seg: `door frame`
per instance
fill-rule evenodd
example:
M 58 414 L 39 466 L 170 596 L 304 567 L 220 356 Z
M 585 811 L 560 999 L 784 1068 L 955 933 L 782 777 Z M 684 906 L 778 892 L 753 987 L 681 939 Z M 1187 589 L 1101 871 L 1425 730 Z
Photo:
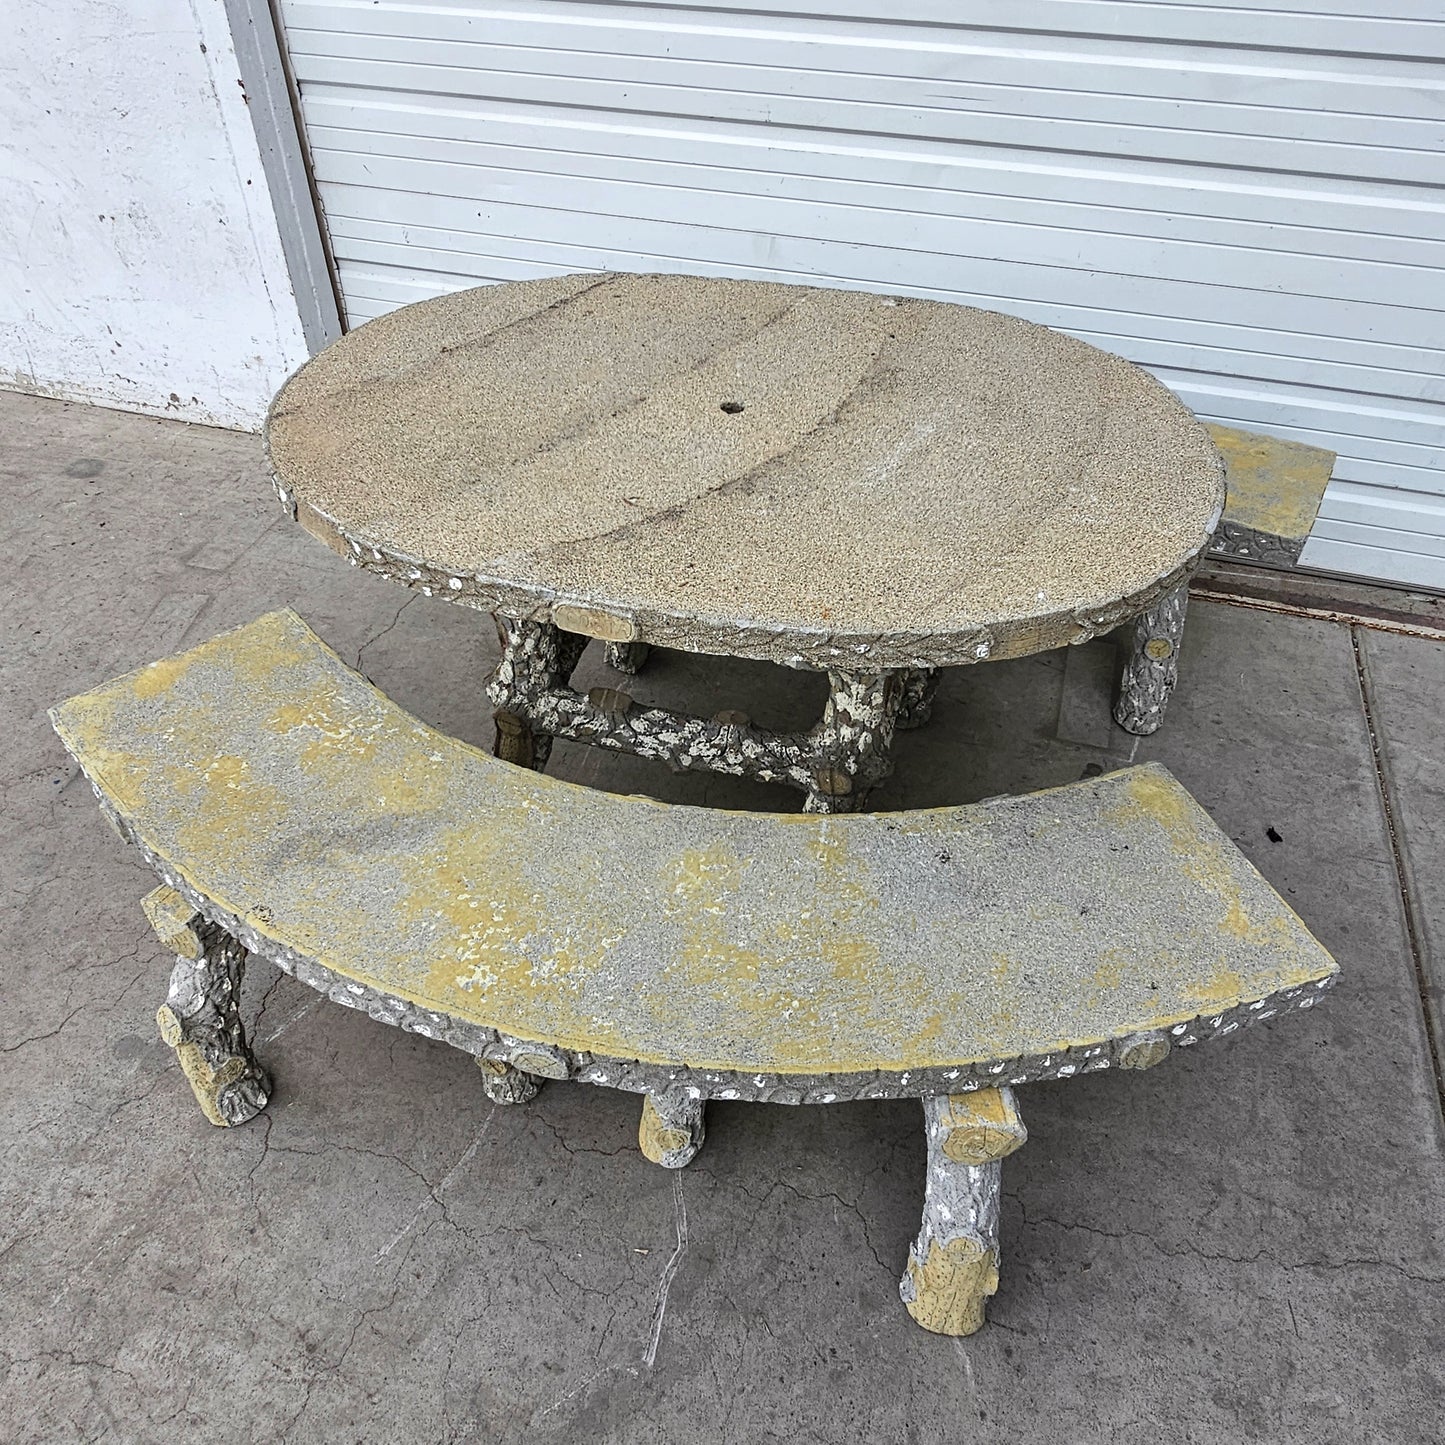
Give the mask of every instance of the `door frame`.
M 309 161 L 294 83 L 285 56 L 280 21 L 269 0 L 223 0 L 241 79 L 256 136 L 306 344 L 312 355 L 345 333 L 346 328 L 336 275 Z

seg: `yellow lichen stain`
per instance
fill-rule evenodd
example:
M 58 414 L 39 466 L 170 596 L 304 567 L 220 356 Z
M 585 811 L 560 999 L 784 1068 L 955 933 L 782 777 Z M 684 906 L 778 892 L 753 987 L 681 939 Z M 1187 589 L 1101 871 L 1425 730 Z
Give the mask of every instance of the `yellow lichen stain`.
M 826 942 L 823 951 L 831 966 L 832 973 L 835 978 L 862 981 L 871 976 L 875 977 L 879 961 L 879 950 L 872 940 L 845 938 Z
M 284 703 L 272 711 L 265 724 L 269 730 L 281 734 L 302 730 L 317 734 L 304 746 L 301 756 L 303 765 L 323 763 L 333 758 L 351 763 L 371 761 L 376 756 L 377 744 L 364 725 L 358 726 L 358 718 L 347 715 L 343 698 L 335 688 L 315 692 L 303 700 Z
M 844 829 L 825 820 L 818 824 L 806 842 L 807 851 L 816 862 L 823 877 L 832 881 L 845 884 L 849 884 L 848 869 L 850 857 Z
M 696 902 L 713 911 L 720 911 L 728 894 L 737 891 L 747 864 L 730 848 L 721 842 L 714 842 L 700 848 L 686 848 L 679 854 L 676 863 L 672 892 L 674 896 Z
M 646 1158 L 660 1166 L 669 1157 L 688 1147 L 692 1141 L 690 1133 L 685 1129 L 667 1125 L 658 1113 L 651 1096 L 644 1094 L 639 1127 L 639 1147 Z
M 176 763 L 170 771 L 169 784 L 178 796 L 190 799 L 198 792 L 214 793 L 219 790 L 233 791 L 245 789 L 250 779 L 251 766 L 246 758 L 235 754 L 214 754 L 208 759 L 192 764 Z
M 1224 965 L 1222 961 L 1220 965 L 1201 982 L 1183 981 L 1182 1001 L 1188 1007 L 1198 1012 L 1219 1012 L 1233 1007 L 1246 1000 L 1249 996 L 1239 972 Z M 1161 1019 L 1155 1026 L 1162 1026 L 1165 1020 Z M 1176 1008 L 1181 1000 L 1172 1000 Z
M 946 1157 L 956 1162 L 975 1166 L 1006 1157 L 1021 1147 L 1028 1137 L 1017 1108 L 999 1088 L 980 1089 L 974 1093 L 949 1096 L 947 1108 L 940 1121 L 943 1132 L 943 1151 Z
M 400 860 L 399 919 L 405 929 L 429 939 L 423 971 L 414 982 L 421 996 L 461 1015 L 509 1031 L 528 1032 L 527 1024 L 547 1023 L 542 1041 L 580 1050 L 613 1048 L 626 1055 L 626 1043 L 608 1023 L 598 1019 L 587 985 L 629 927 L 605 886 L 602 858 L 564 878 L 543 869 L 544 883 L 529 877 L 532 862 L 526 836 L 475 827 L 446 830 L 426 856 Z M 519 810 L 519 830 L 546 829 L 550 821 L 545 809 Z
M 94 745 L 82 753 L 88 769 L 124 818 L 146 817 L 149 839 L 165 838 L 170 852 L 203 857 L 214 848 L 216 835 L 224 834 L 233 864 L 243 870 L 252 853 L 251 839 L 268 831 L 285 802 L 275 790 L 252 779 L 250 764 L 240 754 L 206 753 L 201 741 L 187 738 L 155 758 Z
M 314 641 L 314 635 L 293 611 L 283 609 L 263 616 L 252 623 L 233 630 L 185 652 L 150 664 L 118 682 L 129 683 L 129 689 L 136 699 L 150 700 L 170 690 L 198 663 L 213 659 L 217 652 L 224 651 L 228 665 L 239 674 L 273 686 L 274 674 L 281 665 L 303 660 L 309 651 L 299 633 Z
M 922 1051 L 926 1051 L 928 1047 L 936 1043 L 942 1035 L 946 1019 L 944 1012 L 938 1011 L 926 1016 L 919 1024 L 914 1037 L 916 1046 Z
M 1146 818 L 1158 823 L 1164 828 L 1176 850 L 1189 852 L 1197 843 L 1200 831 L 1192 800 L 1183 788 L 1161 769 L 1146 767 L 1131 770 L 1125 775 L 1122 800 L 1103 810 L 1106 820 L 1123 824 L 1132 823 Z
M 1222 930 L 1242 940 L 1249 937 L 1253 927 L 1240 899 L 1230 899 L 1225 916 L 1221 924 Z
M 1090 982 L 1100 991 L 1105 992 L 1118 988 L 1129 974 L 1131 970 L 1131 958 L 1120 949 L 1108 948 L 1099 955 L 1101 960 L 1091 976 Z
M 175 848 L 184 857 L 202 857 L 215 848 L 217 837 L 225 837 L 229 866 L 236 876 L 245 879 L 248 896 L 263 900 L 268 882 L 257 866 L 258 845 L 274 828 L 289 806 L 285 797 L 273 786 L 253 779 L 250 761 L 237 754 L 214 754 L 194 762 L 174 761 L 151 768 L 152 790 L 166 797 L 168 815 L 164 825 Z
M 748 900 L 747 872 L 753 866 L 724 841 L 681 850 L 662 879 L 662 921 L 679 941 L 677 956 L 663 966 L 665 985 L 650 1002 L 659 1033 L 693 1033 L 692 1011 L 719 1012 L 728 1019 L 733 1038 L 750 1040 L 753 1054 L 794 1073 L 825 1068 L 837 1052 L 837 1021 L 823 1010 L 825 1001 L 836 1005 L 841 995 L 848 1000 L 849 1031 L 864 1035 L 875 1025 L 871 979 L 876 978 L 877 946 L 859 925 L 847 901 L 857 904 L 864 891 L 858 881 L 842 877 L 813 885 L 809 906 L 800 906 L 782 926 L 767 931 L 786 935 L 786 948 L 767 952 L 745 940 L 747 923 L 738 906 Z M 809 975 L 808 960 L 819 960 L 845 987 L 811 993 L 797 981 Z M 807 842 L 826 856 L 825 867 L 844 868 L 842 844 L 813 835 Z M 840 907 L 839 891 L 852 894 Z
M 999 1088 L 986 1088 L 967 1094 L 948 1095 L 948 1109 L 945 1128 L 983 1126 L 1015 1129 L 1018 1121 L 1018 1110 L 1011 1106 Z
M 142 898 L 142 909 L 161 943 L 168 951 L 199 961 L 203 952 L 201 941 L 193 926 L 199 920 L 195 908 L 169 885 L 161 885 Z
M 723 842 L 713 842 L 703 847 L 683 849 L 673 862 L 670 883 L 662 897 L 663 918 L 680 934 L 679 957 L 664 965 L 663 975 L 676 978 L 683 998 L 691 988 L 735 990 L 741 1007 L 751 1007 L 759 996 L 756 992 L 765 961 L 757 949 L 740 947 L 728 937 L 732 906 L 743 886 L 748 864 Z M 657 1000 L 671 1006 L 673 999 L 671 991 Z
M 140 700 L 150 700 L 171 689 L 196 661 L 194 653 L 184 653 L 179 655 L 154 662 L 143 668 L 134 676 L 133 689 L 134 695 Z
M 999 1280 L 997 1262 L 992 1251 L 970 1238 L 961 1235 L 943 1243 L 931 1238 L 926 1257 L 921 1262 L 911 1249 L 906 1268 L 915 1298 L 905 1303 L 909 1313 L 918 1324 L 931 1332 L 958 1337 L 976 1333 L 984 1324 L 987 1299 L 997 1291 Z
M 827 910 L 810 915 L 811 930 L 796 942 L 806 950 L 810 944 L 829 967 L 833 978 L 864 981 L 876 977 L 882 962 L 876 938 L 877 919 L 867 917 L 880 907 L 876 888 L 847 845 L 848 831 L 832 821 L 824 821 L 807 841 L 807 850 L 819 867 L 819 894 L 827 898 Z
M 1214 896 L 1220 904 L 1219 930 L 1233 938 L 1299 960 L 1311 938 L 1295 913 L 1271 889 L 1272 903 L 1279 910 L 1266 920 L 1252 920 L 1241 892 L 1240 876 L 1256 873 L 1245 859 L 1235 852 L 1188 793 L 1161 769 L 1152 766 L 1133 769 L 1124 777 L 1122 800 L 1104 810 L 1104 821 L 1133 827 L 1148 821 L 1158 825 L 1173 849 L 1182 875 Z M 1311 971 L 1296 967 L 1287 982 L 1304 981 L 1317 975 Z
M 1259 921 L 1252 919 L 1239 899 L 1231 899 L 1221 924 L 1222 930 L 1234 937 L 1257 945 L 1285 950 L 1299 946 L 1286 916 L 1278 915 Z
M 274 708 L 266 719 L 267 730 L 283 735 L 298 733 L 307 737 L 297 756 L 302 772 L 315 775 L 318 781 L 364 785 L 354 789 L 351 806 L 367 819 L 442 810 L 452 793 L 450 772 L 445 758 L 434 751 L 429 734 L 418 728 L 414 737 L 399 733 L 394 715 L 368 697 L 360 702 L 334 679 L 310 690 L 304 699 L 285 702 Z
M 188 800 L 188 809 L 171 818 L 171 835 L 176 851 L 183 857 L 204 858 L 219 837 L 225 838 L 229 865 L 245 896 L 258 901 L 266 899 L 269 882 L 260 862 L 261 845 L 290 806 L 285 796 L 272 786 L 252 780 L 246 760 L 223 755 L 201 770 L 168 779 L 168 789 Z
M 154 766 L 150 760 L 95 744 L 83 753 L 88 771 L 93 778 L 105 780 L 103 787 L 118 811 L 125 817 L 136 816 L 146 807 Z

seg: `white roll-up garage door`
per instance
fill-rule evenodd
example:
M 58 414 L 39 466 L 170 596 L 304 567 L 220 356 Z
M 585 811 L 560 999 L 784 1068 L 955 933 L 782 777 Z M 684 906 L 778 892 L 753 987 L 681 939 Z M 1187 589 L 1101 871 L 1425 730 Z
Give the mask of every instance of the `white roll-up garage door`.
M 857 286 L 991 306 L 1055 326 L 1144 363 L 1204 417 L 1327 446 L 1341 455 L 1305 563 L 1445 590 L 1445 122 L 1445 32 L 1439 0 L 1315 0 L 1299 11 L 1255 1 L 1105 3 L 1101 0 L 837 0 L 796 12 L 717 0 L 697 9 L 653 4 L 358 0 L 280 0 L 285 36 L 350 325 L 428 295 L 485 282 L 588 269 L 679 270 Z

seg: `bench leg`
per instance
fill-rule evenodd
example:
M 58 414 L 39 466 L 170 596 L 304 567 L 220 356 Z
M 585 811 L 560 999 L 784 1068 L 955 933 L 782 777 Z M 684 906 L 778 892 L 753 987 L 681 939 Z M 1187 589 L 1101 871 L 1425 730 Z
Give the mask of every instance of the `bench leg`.
M 271 1082 L 250 1051 L 238 1010 L 238 999 L 247 955 L 243 945 L 193 911 L 173 888 L 161 887 L 144 899 L 145 911 L 163 944 L 177 954 L 166 1000 L 156 1015 L 163 1041 L 173 1048 L 205 1116 L 216 1126 L 232 1126 L 246 1122 L 263 1110 L 270 1096 Z
M 895 724 L 897 730 L 912 730 L 923 726 L 929 721 L 941 677 L 941 671 L 935 668 L 909 669 L 903 676 L 903 694 Z
M 608 643 L 605 647 L 605 660 L 608 666 L 617 671 L 631 675 L 639 673 L 647 661 L 651 648 L 646 642 L 634 641 L 622 643 Z
M 897 721 L 905 696 L 905 670 L 879 674 L 858 674 L 829 671 L 829 696 L 822 721 L 807 737 L 816 762 L 804 809 L 808 813 L 849 813 L 863 810 L 869 791 L 893 770 L 889 755 Z
M 544 771 L 552 746 L 552 735 L 535 730 L 526 711 L 527 705 L 550 689 L 565 687 L 582 656 L 589 638 L 562 630 L 553 624 L 497 617 L 495 621 L 503 653 L 486 691 L 495 708 L 494 757 L 525 767 Z
M 705 1100 L 692 1098 L 684 1093 L 670 1092 L 662 1094 L 644 1094 L 639 1130 L 639 1144 L 646 1158 L 666 1168 L 679 1169 L 690 1163 L 700 1150 L 705 1138 Z
M 963 1095 L 930 1097 L 923 1100 L 927 1138 L 927 1173 L 922 1223 L 900 1285 L 900 1294 L 912 1318 L 925 1329 L 958 1337 L 976 1332 L 984 1323 L 986 1299 L 998 1289 L 998 1223 L 1002 1160 L 1027 1138 L 1011 1089 L 1001 1088 Z
M 481 1072 L 484 1090 L 487 1096 L 493 1103 L 507 1105 L 527 1103 L 536 1096 L 543 1080 L 502 1060 L 477 1057 L 476 1062 Z
M 1188 584 L 1186 580 L 1160 598 L 1131 623 L 1127 655 L 1114 708 L 1115 721 L 1124 729 L 1138 735 L 1153 734 L 1161 725 L 1165 708 L 1177 679 L 1179 649 L 1181 645 L 1188 599 Z

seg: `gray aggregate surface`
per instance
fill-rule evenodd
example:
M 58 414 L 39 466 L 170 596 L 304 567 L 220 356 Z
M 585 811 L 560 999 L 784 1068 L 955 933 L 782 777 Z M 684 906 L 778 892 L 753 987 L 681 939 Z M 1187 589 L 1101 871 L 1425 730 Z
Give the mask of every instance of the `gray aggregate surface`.
M 1320 1007 L 1133 1075 L 1113 1073 L 1019 1090 L 1031 1140 L 1004 1164 L 1002 1283 L 984 1332 L 961 1343 L 923 1334 L 901 1312 L 895 1283 L 919 1221 L 924 1159 L 921 1111 L 914 1101 L 816 1109 L 714 1104 L 703 1154 L 675 1176 L 638 1158 L 636 1098 L 550 1083 L 530 1106 L 494 1109 L 465 1055 L 340 1010 L 258 965 L 247 980 L 257 1048 L 278 1082 L 266 1116 L 234 1132 L 206 1125 L 153 1025 L 169 968 L 137 906 L 153 875 L 111 835 L 43 716 L 54 701 L 281 605 L 295 606 L 349 660 L 430 723 L 480 744 L 490 739 L 480 682 L 493 646 L 485 618 L 407 594 L 338 564 L 275 508 L 256 438 L 10 395 L 0 396 L 0 464 L 12 558 L 3 599 L 4 814 L 0 843 L 0 1438 L 15 1442 L 159 1441 L 210 1436 L 282 1441 L 935 1442 L 1435 1442 L 1444 1396 L 1445 1277 L 1440 1106 L 1369 729 L 1387 739 L 1385 781 L 1439 758 L 1438 647 L 1403 638 L 1388 668 L 1364 631 L 1365 693 L 1349 628 L 1194 601 L 1169 720 L 1154 738 L 1094 737 L 1078 723 L 1090 693 L 1106 715 L 1099 642 L 1076 668 L 1060 652 L 947 673 L 930 726 L 902 737 L 877 807 L 932 806 L 1064 782 L 1135 759 L 1165 762 L 1341 961 L 1342 981 Z M 821 702 L 818 677 L 662 651 L 628 689 L 674 706 L 741 708 L 776 727 L 806 726 Z M 592 785 L 725 806 L 790 808 L 789 792 L 559 744 L 552 770 Z M 1442 822 L 1437 794 L 1393 792 L 1402 852 L 1425 880 Z M 590 652 L 581 685 L 618 685 Z

